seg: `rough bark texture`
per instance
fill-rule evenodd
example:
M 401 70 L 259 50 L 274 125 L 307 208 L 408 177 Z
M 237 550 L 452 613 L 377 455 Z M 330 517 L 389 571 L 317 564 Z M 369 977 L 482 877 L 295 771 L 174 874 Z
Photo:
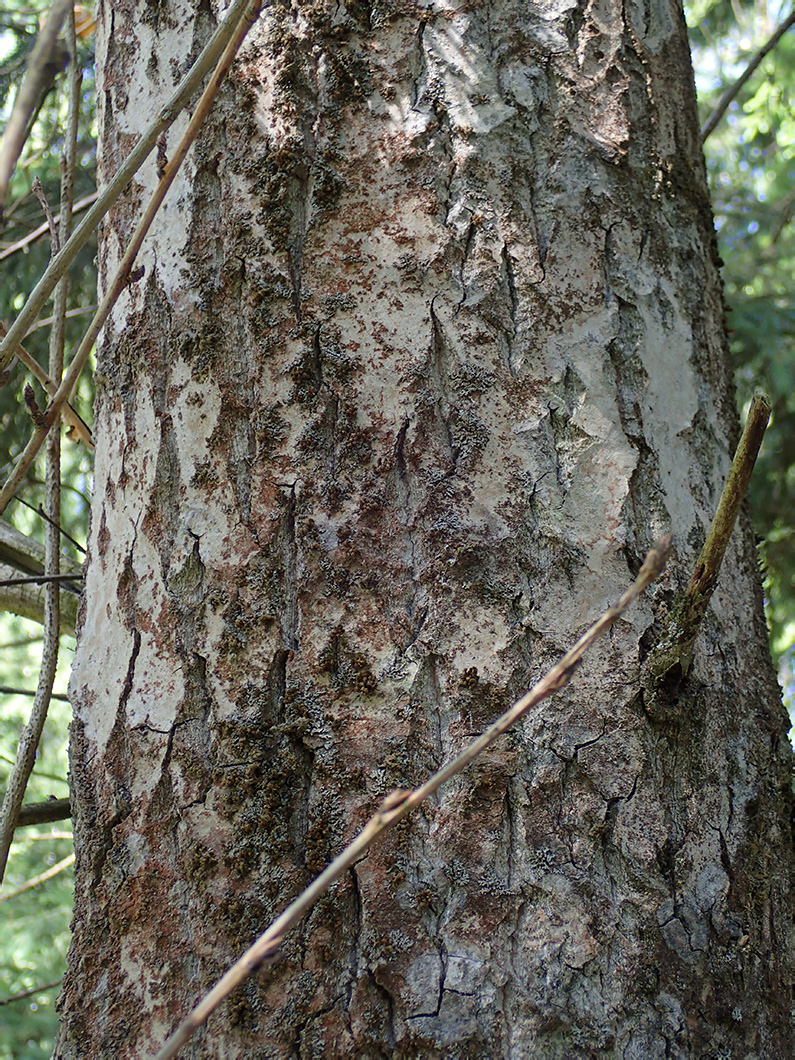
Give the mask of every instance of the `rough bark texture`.
M 99 353 L 96 487 L 86 605 L 74 675 L 73 782 L 78 859 L 75 929 L 57 1057 L 141 1057 L 154 1048 L 226 967 L 359 827 L 390 788 L 416 784 L 535 679 L 630 581 L 653 537 L 671 528 L 677 549 L 666 578 L 586 662 L 571 685 L 369 855 L 286 943 L 281 964 L 247 984 L 183 1053 L 189 1057 L 771 1057 L 792 1055 L 788 992 L 789 744 L 767 649 L 752 536 L 746 522 L 735 535 L 687 679 L 649 699 L 639 668 L 703 541 L 736 440 L 716 258 L 683 19 L 676 1 L 272 2 L 259 22 L 143 255 L 147 273 L 120 304 Z M 99 4 L 102 168 L 107 175 L 213 28 L 208 0 Z M 154 159 L 107 224 L 99 259 L 107 276 L 141 202 L 156 180 Z

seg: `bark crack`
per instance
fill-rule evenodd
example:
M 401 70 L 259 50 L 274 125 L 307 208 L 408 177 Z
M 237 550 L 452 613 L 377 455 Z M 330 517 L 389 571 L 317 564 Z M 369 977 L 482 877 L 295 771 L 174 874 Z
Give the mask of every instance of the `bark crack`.
M 515 344 L 518 331 L 518 322 L 519 300 L 517 293 L 513 263 L 507 243 L 503 242 L 501 253 L 504 280 L 507 287 L 509 298 L 511 329 L 505 329 L 507 352 L 506 363 L 512 378 L 517 378 L 517 370 L 514 361 Z
M 289 491 L 282 520 L 281 547 L 283 564 L 284 590 L 284 606 L 282 614 L 282 629 L 283 641 L 288 650 L 296 650 L 298 646 L 298 633 L 299 617 L 297 580 L 298 558 L 298 544 L 296 532 L 297 480 L 287 487 Z

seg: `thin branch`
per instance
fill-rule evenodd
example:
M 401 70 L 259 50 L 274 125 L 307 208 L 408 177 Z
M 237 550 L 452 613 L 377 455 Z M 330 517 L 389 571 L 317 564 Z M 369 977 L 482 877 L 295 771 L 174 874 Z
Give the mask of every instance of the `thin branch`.
M 166 194 L 199 131 L 242 42 L 261 9 L 261 0 L 251 0 L 209 80 L 177 149 L 154 191 L 109 287 L 60 385 L 49 406 L 42 425 L 38 425 L 26 448 L 18 459 L 15 467 L 0 491 L 0 515 L 4 511 L 41 447 L 62 406 L 72 393 L 100 331 L 116 301 L 133 276 L 132 265 L 143 241 Z M 13 326 L 5 339 L 8 343 Z
M 0 694 L 13 695 L 18 695 L 31 697 L 35 696 L 35 690 L 31 689 L 27 689 L 4 685 L 0 685 Z M 53 693 L 52 699 L 68 702 L 70 698 L 65 694 L 61 694 Z
M 273 962 L 287 932 L 301 920 L 333 883 L 358 861 L 380 835 L 392 827 L 454 775 L 462 770 L 534 706 L 567 684 L 587 649 L 603 635 L 661 572 L 670 552 L 671 536 L 666 534 L 650 550 L 633 585 L 601 617 L 542 679 L 460 754 L 415 790 L 396 790 L 389 794 L 359 834 L 345 849 L 281 914 L 192 1011 L 156 1055 L 155 1060 L 170 1060 L 234 988 L 264 964 Z
M 702 127 L 701 132 L 702 145 L 716 127 L 730 105 L 753 74 L 762 61 L 775 47 L 783 36 L 795 22 L 795 12 L 792 12 L 778 27 L 769 39 L 754 55 L 739 78 L 722 94 L 712 113 Z
M 55 526 L 60 536 L 68 540 L 79 553 L 86 555 L 86 549 L 59 524 L 52 521 L 43 509 L 41 505 L 38 505 L 35 510 L 40 517 L 46 522 L 51 523 Z M 33 508 L 29 504 L 28 507 Z
M 224 21 L 218 28 L 172 97 L 140 139 L 114 177 L 100 195 L 80 225 L 58 255 L 50 264 L 0 345 L 0 377 L 6 369 L 16 350 L 17 345 L 37 318 L 41 309 L 60 278 L 65 273 L 100 221 L 126 188 L 153 148 L 160 133 L 171 125 L 191 99 L 219 57 L 243 17 L 250 0 L 235 0 Z
M 31 244 L 38 240 L 42 235 L 48 231 L 48 226 L 45 222 L 16 242 L 4 248 L 0 253 L 0 262 L 20 251 L 24 251 Z M 81 212 L 96 201 L 99 194 L 95 191 L 77 202 L 73 208 L 73 214 Z M 55 221 L 60 222 L 60 215 L 56 215 Z
M 69 819 L 72 815 L 70 798 L 59 799 L 53 798 L 39 803 L 23 804 L 20 809 L 17 824 L 17 828 L 50 823 Z M 54 696 L 51 698 L 67 698 Z
M 72 308 L 67 311 L 66 316 L 69 319 L 90 314 L 96 311 L 97 305 Z M 40 319 L 30 328 L 25 337 L 29 336 L 42 328 L 50 326 L 53 322 L 54 318 L 52 316 Z
M 72 853 L 52 866 L 47 870 L 10 891 L 0 894 L 0 904 L 38 886 L 64 871 L 74 863 L 76 854 Z
M 58 582 L 63 583 L 72 588 L 74 592 L 79 592 L 78 588 L 68 584 L 83 576 L 72 574 L 60 574 L 42 574 L 29 576 L 17 577 L 6 579 L 0 578 L 0 587 L 8 587 L 16 585 L 31 584 L 43 585 L 52 582 Z
M 60 986 L 63 980 L 59 979 L 18 993 L 7 998 L 0 999 L 0 1006 L 4 1006 L 20 1000 L 23 1000 L 40 993 L 47 991 L 56 987 Z
M 13 585 L 0 588 L 0 611 L 6 611 L 39 623 L 43 625 L 45 618 L 45 590 L 44 586 L 24 585 Z M 79 596 L 67 589 L 60 588 L 61 610 L 60 631 L 62 635 L 75 636 Z M 4 581 L 13 581 L 16 575 L 15 569 L 0 562 L 0 578 Z M 34 643 L 29 638 L 23 643 Z
M 41 384 L 51 397 L 57 392 L 57 385 L 49 376 L 30 353 L 19 343 L 16 348 L 16 356 Z M 65 403 L 63 410 L 64 418 L 80 440 L 93 452 L 94 446 L 91 430 L 69 403 Z M 7 334 L 5 326 L 0 321 L 0 339 Z
M 695 641 L 717 581 L 722 561 L 760 449 L 772 409 L 770 399 L 758 388 L 752 400 L 747 420 L 722 492 L 717 509 L 687 588 L 671 611 L 663 634 L 647 660 L 647 670 L 654 684 L 660 684 L 670 672 L 677 668 L 686 676 L 692 662 Z
M 5 563 L 24 573 L 39 574 L 44 572 L 45 550 L 40 542 L 23 534 L 5 520 L 0 520 L 0 562 Z M 82 566 L 65 556 L 61 556 L 61 564 L 79 578 L 82 573 Z M 20 503 L 27 503 L 17 498 Z

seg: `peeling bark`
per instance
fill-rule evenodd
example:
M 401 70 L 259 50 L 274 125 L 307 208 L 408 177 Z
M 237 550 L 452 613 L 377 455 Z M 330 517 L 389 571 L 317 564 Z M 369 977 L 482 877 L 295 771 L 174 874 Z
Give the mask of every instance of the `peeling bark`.
M 146 276 L 127 291 L 103 337 L 98 366 L 96 483 L 84 615 L 73 680 L 72 793 L 77 848 L 75 929 L 56 1057 L 139 1057 L 156 1049 L 183 1014 L 367 818 L 389 789 L 415 785 L 532 682 L 630 582 L 654 537 L 672 529 L 677 550 L 666 579 L 611 632 L 568 687 L 380 844 L 285 943 L 282 961 L 241 988 L 182 1055 L 226 1057 L 763 1057 L 792 1055 L 789 1003 L 790 748 L 767 647 L 752 535 L 746 519 L 730 547 L 687 680 L 666 691 L 666 711 L 651 710 L 638 673 L 677 591 L 687 583 L 738 438 L 726 359 L 720 285 L 684 25 L 676 2 L 336 3 L 274 0 L 255 29 L 142 254 Z M 107 177 L 213 28 L 216 4 L 98 4 L 101 167 Z M 99 256 L 104 277 L 119 258 L 138 206 L 157 179 L 154 157 L 107 223 Z

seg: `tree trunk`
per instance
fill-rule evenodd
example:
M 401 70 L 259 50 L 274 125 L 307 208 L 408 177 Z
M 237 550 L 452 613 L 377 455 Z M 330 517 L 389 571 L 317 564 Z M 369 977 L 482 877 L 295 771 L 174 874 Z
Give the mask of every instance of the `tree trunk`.
M 792 1055 L 788 989 L 790 745 L 767 649 L 753 539 L 747 518 L 734 534 L 688 676 L 650 699 L 639 676 L 666 613 L 690 576 L 737 442 L 717 261 L 682 10 L 677 2 L 333 3 L 273 0 L 257 24 L 141 256 L 147 272 L 119 304 L 99 350 L 96 478 L 85 610 L 73 681 L 72 775 L 78 861 L 75 926 L 57 1057 L 143 1057 L 156 1049 L 203 992 L 351 837 L 390 789 L 417 784 L 526 689 L 630 583 L 652 539 L 670 528 L 676 549 L 663 580 L 586 660 L 571 685 L 376 847 L 285 942 L 280 963 L 243 986 L 183 1052 L 184 1057 L 772 1057 Z M 210 4 L 99 4 L 100 167 L 107 178 L 213 28 Z M 99 259 L 106 280 L 157 177 L 153 158 L 106 226 Z

